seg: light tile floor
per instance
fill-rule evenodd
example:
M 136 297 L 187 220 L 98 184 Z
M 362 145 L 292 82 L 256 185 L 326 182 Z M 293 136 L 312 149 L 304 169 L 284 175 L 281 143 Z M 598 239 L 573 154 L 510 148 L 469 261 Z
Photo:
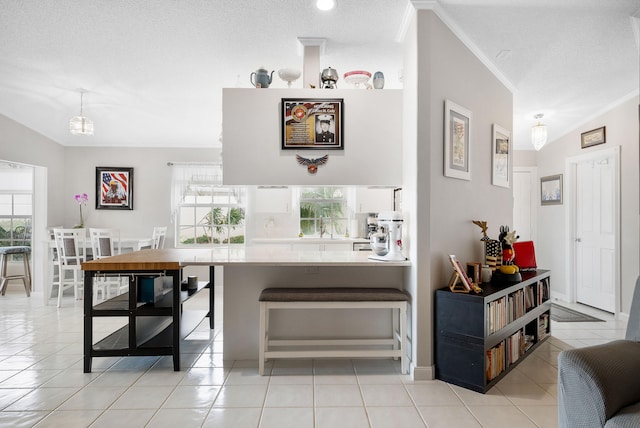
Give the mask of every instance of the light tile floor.
M 182 345 L 182 372 L 173 372 L 171 357 L 93 358 L 93 373 L 84 374 L 82 361 L 83 313 L 82 302 L 66 298 L 63 308 L 42 305 L 42 295 L 27 296 L 18 282 L 0 300 L 0 426 L 25 427 L 217 427 L 303 428 L 412 427 L 488 427 L 557 427 L 557 355 L 563 349 L 607 342 L 624 336 L 625 322 L 614 320 L 612 316 L 585 308 L 580 310 L 594 312 L 607 322 L 552 323 L 552 337 L 534 352 L 485 395 L 438 381 L 413 381 L 408 375 L 400 375 L 398 363 L 386 360 L 354 360 L 278 361 L 270 366 L 271 376 L 257 375 L 257 361 L 222 361 L 222 332 L 218 329 L 210 331 L 206 320 Z M 96 329 L 106 334 L 114 321 L 102 318 Z

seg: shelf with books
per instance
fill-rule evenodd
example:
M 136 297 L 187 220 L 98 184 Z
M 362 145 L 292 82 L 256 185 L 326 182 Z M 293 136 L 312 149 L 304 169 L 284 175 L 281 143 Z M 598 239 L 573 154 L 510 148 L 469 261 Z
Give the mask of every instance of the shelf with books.
M 550 271 L 540 270 L 531 272 L 522 272 L 522 282 L 507 284 L 482 284 L 483 292 L 479 294 L 452 293 L 447 287 L 437 290 L 435 296 L 435 363 L 436 377 L 450 383 L 484 393 L 496 383 L 550 335 L 549 313 L 551 304 L 549 300 L 550 282 Z

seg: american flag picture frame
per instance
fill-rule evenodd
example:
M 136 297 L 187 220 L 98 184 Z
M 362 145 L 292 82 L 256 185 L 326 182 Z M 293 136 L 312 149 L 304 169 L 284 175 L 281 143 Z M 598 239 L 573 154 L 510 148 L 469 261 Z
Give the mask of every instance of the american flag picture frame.
M 96 209 L 133 210 L 133 168 L 129 167 L 96 167 Z

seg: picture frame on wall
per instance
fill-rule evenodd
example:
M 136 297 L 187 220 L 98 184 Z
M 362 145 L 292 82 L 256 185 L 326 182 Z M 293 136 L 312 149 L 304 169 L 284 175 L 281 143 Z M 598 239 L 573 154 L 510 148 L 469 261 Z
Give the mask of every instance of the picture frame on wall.
M 445 100 L 444 131 L 444 175 L 448 177 L 466 180 L 471 180 L 471 147 L 470 136 L 472 113 L 471 111 L 449 100 Z
M 343 99 L 335 98 L 317 99 L 313 98 L 281 98 L 282 150 L 290 149 L 295 150 L 306 149 L 325 150 L 344 150 L 343 121 Z
M 125 210 L 133 210 L 133 168 L 129 167 L 96 167 L 96 209 Z
M 492 127 L 492 185 L 508 188 L 510 187 L 510 172 L 512 168 L 511 161 L 512 157 L 511 140 L 511 133 L 503 127 L 494 123 Z
M 544 177 L 541 177 L 540 181 L 541 185 L 541 205 L 561 205 L 563 202 L 563 178 L 562 174 L 558 174 Z
M 599 128 L 582 133 L 581 134 L 581 148 L 584 149 L 589 147 L 606 143 L 606 127 L 603 126 Z

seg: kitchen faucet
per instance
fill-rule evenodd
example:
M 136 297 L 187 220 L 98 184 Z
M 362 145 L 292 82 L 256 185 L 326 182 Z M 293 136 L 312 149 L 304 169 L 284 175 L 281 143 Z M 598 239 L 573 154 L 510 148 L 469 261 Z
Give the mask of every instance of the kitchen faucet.
M 323 221 L 323 217 L 320 217 L 320 238 L 322 239 L 324 235 L 325 231 L 325 225 Z

